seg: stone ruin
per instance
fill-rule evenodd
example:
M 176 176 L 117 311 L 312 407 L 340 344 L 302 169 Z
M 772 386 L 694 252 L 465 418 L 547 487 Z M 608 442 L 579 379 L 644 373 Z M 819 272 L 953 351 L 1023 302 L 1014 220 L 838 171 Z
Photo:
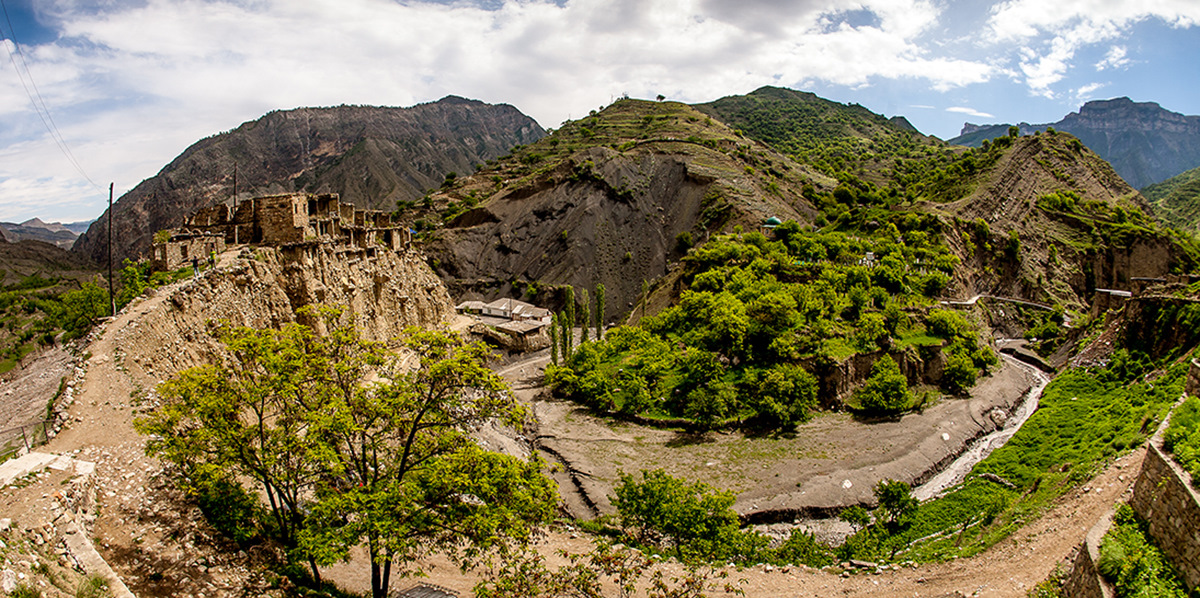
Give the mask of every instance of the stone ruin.
M 293 193 L 260 197 L 232 205 L 222 203 L 200 209 L 186 219 L 181 227 L 169 231 L 165 239 L 156 239 L 152 251 L 152 265 L 155 270 L 173 270 L 190 264 L 193 257 L 204 261 L 212 252 L 221 253 L 228 244 L 261 244 L 277 246 L 311 243 L 329 243 L 362 250 L 369 254 L 379 249 L 398 250 L 411 245 L 411 233 L 406 227 L 393 225 L 390 214 L 380 210 L 362 210 L 349 203 L 342 203 L 337 194 Z

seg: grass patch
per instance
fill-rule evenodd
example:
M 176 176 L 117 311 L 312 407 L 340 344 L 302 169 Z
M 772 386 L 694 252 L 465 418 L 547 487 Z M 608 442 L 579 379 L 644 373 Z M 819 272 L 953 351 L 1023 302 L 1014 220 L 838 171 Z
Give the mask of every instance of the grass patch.
M 1112 526 L 1102 541 L 1097 568 L 1106 579 L 1114 584 L 1119 598 L 1153 596 L 1159 598 L 1185 598 L 1189 595 L 1177 572 L 1149 534 L 1146 522 L 1140 519 L 1126 503 L 1116 509 Z
M 922 505 L 899 540 L 908 546 L 895 555 L 896 560 L 937 561 L 974 555 L 990 547 L 1038 516 L 1057 498 L 1092 476 L 1106 461 L 1140 444 L 1157 426 L 1181 392 L 1185 380 L 1186 364 L 1180 361 L 1156 381 L 1131 383 L 1118 379 L 1108 370 L 1069 370 L 1051 382 L 1043 392 L 1039 408 L 1009 442 L 977 465 L 965 481 L 946 495 Z M 852 539 L 847 543 L 855 549 L 851 557 L 880 560 L 889 555 L 881 549 L 887 543 Z M 999 482 L 996 477 L 1011 483 L 1011 487 Z
M 1200 399 L 1190 396 L 1184 403 L 1177 408 L 1172 416 L 1170 424 L 1164 436 L 1164 446 L 1190 474 L 1194 486 L 1200 484 Z

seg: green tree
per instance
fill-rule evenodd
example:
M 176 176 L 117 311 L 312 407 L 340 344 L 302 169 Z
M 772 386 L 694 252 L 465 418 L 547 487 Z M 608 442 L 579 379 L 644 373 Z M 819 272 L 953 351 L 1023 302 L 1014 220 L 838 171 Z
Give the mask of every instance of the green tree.
M 66 292 L 61 295 L 60 300 L 57 304 L 49 304 L 48 309 L 53 322 L 67 333 L 70 338 L 76 338 L 86 333 L 99 319 L 109 315 L 111 310 L 108 292 L 92 282 L 84 282 L 79 290 Z
M 855 394 L 861 406 L 865 410 L 875 412 L 899 412 L 911 406 L 913 400 L 913 396 L 906 379 L 895 360 L 889 355 L 885 355 L 876 361 L 872 367 L 870 376 L 859 390 Z
M 226 365 L 209 365 L 190 368 L 159 385 L 157 392 L 163 401 L 162 407 L 134 423 L 138 431 L 149 436 L 145 451 L 179 467 L 185 479 L 195 483 L 210 479 L 250 479 L 257 482 L 269 508 L 274 536 L 290 551 L 296 548 L 306 506 L 302 501 L 320 474 L 313 456 L 307 413 L 315 409 L 328 393 L 333 355 L 339 348 L 316 335 L 310 327 L 292 323 L 279 330 L 224 327 L 218 334 L 231 356 Z M 344 348 L 361 350 L 359 358 L 373 359 L 377 348 L 368 345 Z M 315 578 L 320 579 L 314 561 L 309 561 Z
M 573 328 L 576 320 L 574 287 L 568 285 L 564 290 L 564 307 L 560 317 L 562 350 L 562 357 L 565 363 L 569 364 L 574 352 L 573 350 L 574 338 Z
M 590 318 L 591 313 L 588 290 L 583 288 L 580 295 L 580 310 L 578 314 L 578 319 L 576 323 L 581 329 L 581 336 L 580 343 L 583 344 L 587 343 L 589 338 Z
M 602 283 L 597 283 L 595 290 L 595 335 L 597 341 L 603 340 L 603 333 L 605 314 L 606 289 Z
M 905 482 L 889 479 L 878 482 L 873 490 L 874 495 L 884 516 L 880 519 L 888 526 L 898 528 L 906 524 L 918 510 L 919 501 L 911 495 L 911 487 Z
M 793 426 L 807 419 L 810 411 L 816 407 L 817 401 L 818 381 L 814 376 L 798 365 L 790 364 L 780 364 L 765 370 L 751 371 L 746 378 L 750 389 L 750 402 L 760 420 L 765 424 L 778 427 Z
M 866 509 L 858 505 L 854 505 L 844 509 L 839 513 L 838 518 L 843 521 L 851 525 L 856 533 L 870 524 L 870 515 Z
M 551 324 L 549 327 L 549 332 L 551 356 L 551 364 L 557 366 L 559 362 L 558 357 L 559 348 L 558 343 L 558 334 L 559 322 L 558 315 L 554 314 L 552 317 Z
M 226 329 L 221 338 L 232 354 L 226 365 L 192 368 L 159 386 L 164 407 L 136 423 L 139 431 L 152 435 L 146 450 L 180 466 L 184 473 L 211 470 L 256 480 L 270 505 L 281 541 L 314 568 L 346 558 L 353 547 L 364 544 L 371 561 L 372 594 L 377 598 L 387 595 L 393 563 L 407 564 L 425 551 L 440 549 L 464 558 L 500 543 L 527 539 L 532 526 L 553 514 L 554 484 L 539 473 L 540 465 L 484 451 L 468 438 L 468 430 L 489 419 L 515 423 L 524 415 L 497 375 L 486 367 L 487 349 L 446 333 L 407 330 L 403 348 L 420 359 L 416 369 L 401 369 L 401 359 L 379 343 L 362 340 L 352 325 L 341 323 L 337 311 L 314 310 L 306 315 L 323 319 L 329 332 L 322 337 L 307 326 L 293 323 L 281 330 Z
M 732 492 L 717 492 L 704 483 L 693 483 L 671 476 L 660 469 L 652 471 L 642 471 L 640 480 L 625 473 L 620 473 L 620 481 L 611 499 L 618 512 L 623 526 L 634 533 L 642 543 L 649 543 L 656 534 L 661 535 L 680 560 L 690 555 L 712 558 L 718 556 L 723 546 L 728 544 L 738 532 L 738 518 L 732 507 L 735 498 Z
M 942 382 L 946 389 L 952 392 L 963 392 L 974 384 L 979 372 L 969 352 L 960 348 L 960 344 L 951 345 L 947 353 L 946 365 L 943 372 Z

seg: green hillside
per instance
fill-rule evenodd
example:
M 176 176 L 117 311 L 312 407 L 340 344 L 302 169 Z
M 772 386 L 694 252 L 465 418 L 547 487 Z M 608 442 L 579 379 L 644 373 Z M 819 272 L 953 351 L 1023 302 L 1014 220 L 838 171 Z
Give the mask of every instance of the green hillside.
M 1189 231 L 1200 231 L 1200 168 L 1196 168 L 1180 174 L 1165 181 L 1145 187 L 1140 191 L 1150 202 L 1157 216 L 1169 225 Z
M 765 86 L 747 95 L 726 97 L 696 108 L 742 131 L 746 136 L 769 145 L 797 161 L 838 180 L 845 186 L 858 192 L 901 201 L 927 200 L 937 202 L 955 201 L 968 195 L 973 188 L 976 172 L 988 165 L 980 162 L 999 154 L 984 152 L 975 154 L 964 148 L 952 146 L 936 138 L 923 136 L 902 119 L 884 117 L 856 104 L 846 105 L 820 98 L 814 94 Z

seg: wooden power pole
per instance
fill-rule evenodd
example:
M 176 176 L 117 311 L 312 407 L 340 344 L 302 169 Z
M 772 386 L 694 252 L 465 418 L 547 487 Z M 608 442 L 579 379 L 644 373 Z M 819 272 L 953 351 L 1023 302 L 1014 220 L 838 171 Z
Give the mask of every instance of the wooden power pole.
M 111 316 L 115 317 L 115 300 L 113 278 L 113 256 L 112 238 L 113 216 L 113 193 L 114 183 L 110 182 L 109 197 L 107 234 L 108 260 L 108 281 L 110 296 L 110 302 Z

